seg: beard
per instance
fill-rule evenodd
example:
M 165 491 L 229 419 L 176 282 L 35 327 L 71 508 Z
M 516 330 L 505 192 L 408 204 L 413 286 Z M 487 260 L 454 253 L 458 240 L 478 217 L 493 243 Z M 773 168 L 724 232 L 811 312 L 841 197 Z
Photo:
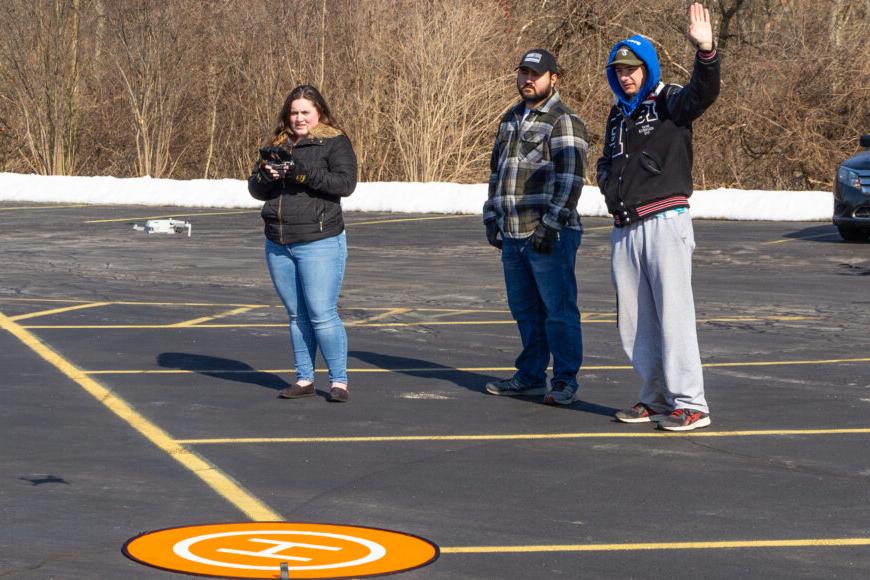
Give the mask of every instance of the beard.
M 536 90 L 533 85 L 529 84 L 521 86 L 518 83 L 517 89 L 522 99 L 527 103 L 536 103 L 544 100 L 548 98 L 552 95 L 553 89 L 552 81 L 551 80 L 543 90 Z M 528 86 L 534 90 L 531 92 L 524 92 L 523 89 Z

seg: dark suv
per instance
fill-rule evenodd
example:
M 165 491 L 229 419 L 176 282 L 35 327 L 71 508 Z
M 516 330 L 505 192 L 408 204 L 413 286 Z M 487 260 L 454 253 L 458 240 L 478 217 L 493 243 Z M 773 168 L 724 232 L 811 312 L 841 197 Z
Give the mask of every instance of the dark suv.
M 834 206 L 833 221 L 843 239 L 849 241 L 862 241 L 870 239 L 870 150 L 865 151 L 847 159 L 839 166 L 834 186 Z M 862 135 L 860 139 L 860 146 L 866 149 L 870 148 L 870 135 Z

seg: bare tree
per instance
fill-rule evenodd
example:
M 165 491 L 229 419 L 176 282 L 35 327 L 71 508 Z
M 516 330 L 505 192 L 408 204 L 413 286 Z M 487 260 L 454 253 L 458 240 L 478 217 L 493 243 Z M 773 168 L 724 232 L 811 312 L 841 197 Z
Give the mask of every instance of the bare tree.
M 592 162 L 600 149 L 603 126 L 613 98 L 603 72 L 611 45 L 621 38 L 640 33 L 652 39 L 658 51 L 664 80 L 685 83 L 695 54 L 684 35 L 687 0 L 639 0 L 627 5 L 601 0 L 291 0 L 220 0 L 206 4 L 177 0 L 5 0 L 0 3 L 0 169 L 13 171 L 220 178 L 245 176 L 287 93 L 300 82 L 318 85 L 354 142 L 363 180 L 424 180 L 479 182 L 486 179 L 488 155 L 500 113 L 516 98 L 512 72 L 520 53 L 536 45 L 554 50 L 564 71 L 558 85 L 563 97 L 588 124 Z M 828 188 L 836 162 L 856 149 L 858 134 L 870 131 L 870 65 L 859 50 L 870 33 L 870 0 L 711 0 L 710 7 L 723 60 L 723 88 L 719 100 L 696 124 L 695 175 L 700 187 Z
M 45 0 L 32 3 L 13 2 L 4 4 L 0 10 L 0 73 L 2 97 L 14 119 L 4 118 L 3 125 L 10 127 L 14 125 L 19 134 L 15 146 L 22 162 L 29 170 L 43 174 L 75 174 L 81 162 L 78 146 L 82 110 L 80 92 L 79 0 Z
M 130 0 L 114 7 L 109 17 L 114 29 L 117 48 L 112 59 L 128 106 L 128 126 L 135 145 L 135 161 L 136 173 L 143 176 L 168 177 L 172 175 L 181 153 L 172 151 L 176 142 L 180 111 L 187 96 L 186 83 L 184 77 L 187 50 L 178 21 L 185 22 L 184 5 L 157 4 L 144 0 Z M 178 145 L 183 149 L 191 144 Z

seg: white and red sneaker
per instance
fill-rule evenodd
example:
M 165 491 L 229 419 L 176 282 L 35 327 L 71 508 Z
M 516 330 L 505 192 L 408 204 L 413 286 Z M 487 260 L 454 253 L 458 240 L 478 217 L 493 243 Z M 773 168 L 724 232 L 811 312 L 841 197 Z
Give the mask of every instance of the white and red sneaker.
M 709 426 L 711 422 L 709 414 L 696 410 L 683 408 L 677 408 L 670 415 L 659 421 L 658 425 L 659 429 L 670 431 L 687 431 Z

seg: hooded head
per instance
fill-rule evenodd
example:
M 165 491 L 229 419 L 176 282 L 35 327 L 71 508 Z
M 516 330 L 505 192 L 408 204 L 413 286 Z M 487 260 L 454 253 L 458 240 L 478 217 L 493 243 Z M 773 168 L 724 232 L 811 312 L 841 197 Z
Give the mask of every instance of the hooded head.
M 618 105 L 625 115 L 631 115 L 637 107 L 658 84 L 660 80 L 660 69 L 656 50 L 650 41 L 641 35 L 636 35 L 615 44 L 610 53 L 606 72 L 609 84 L 618 101 Z M 621 87 L 613 68 L 617 64 L 629 64 L 634 63 L 638 61 L 644 65 L 645 71 L 643 84 L 637 94 L 631 97 L 627 96 Z M 623 49 L 629 48 L 628 53 Z

